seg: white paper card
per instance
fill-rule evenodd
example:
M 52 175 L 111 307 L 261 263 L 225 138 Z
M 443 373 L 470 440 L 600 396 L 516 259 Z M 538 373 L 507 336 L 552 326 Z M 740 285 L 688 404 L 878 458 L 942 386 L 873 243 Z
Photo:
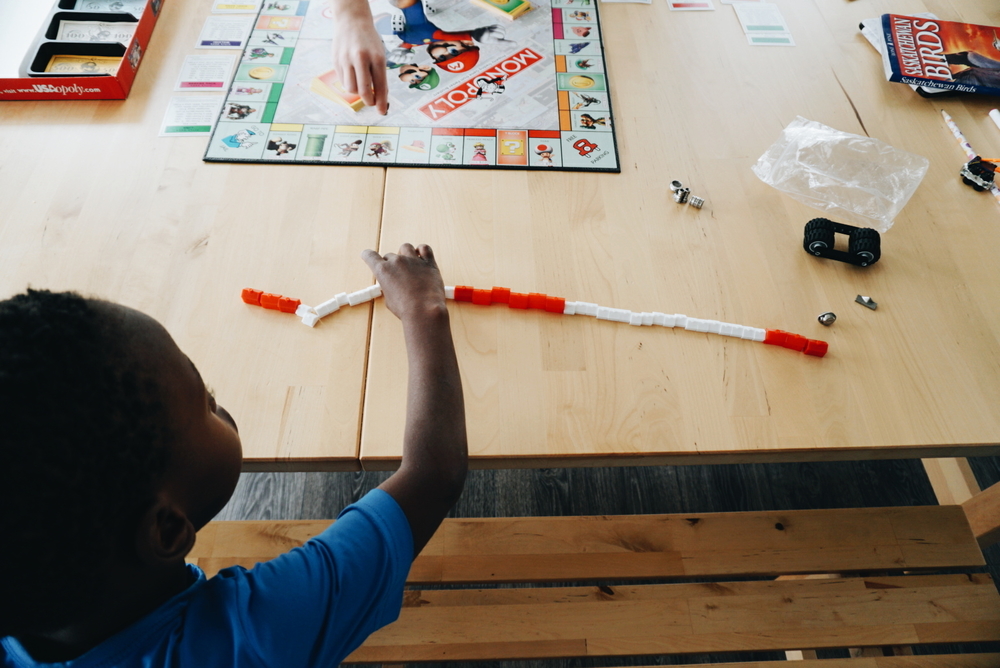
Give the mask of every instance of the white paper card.
M 197 95 L 195 96 L 175 96 L 170 98 L 159 134 L 161 136 L 175 137 L 184 136 L 210 136 L 213 127 L 219 116 L 219 111 L 225 96 L 221 95 Z
M 789 32 L 787 24 L 776 4 L 768 2 L 734 2 L 732 5 L 739 19 L 744 31 L 749 34 L 755 32 Z
M 251 30 L 255 16 L 209 16 L 206 21 L 196 44 L 196 48 L 203 49 L 242 49 Z
M 184 60 L 174 90 L 179 91 L 225 91 L 237 57 L 233 55 L 187 55 Z

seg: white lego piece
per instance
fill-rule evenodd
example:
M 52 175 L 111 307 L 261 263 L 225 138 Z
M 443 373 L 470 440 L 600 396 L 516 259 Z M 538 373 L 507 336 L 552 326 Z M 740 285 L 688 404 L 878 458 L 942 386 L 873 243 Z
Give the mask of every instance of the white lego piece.
M 300 304 L 297 308 L 295 312 L 295 316 L 302 317 L 311 313 L 315 313 L 315 310 L 311 307 L 304 304 Z
M 704 330 L 700 329 L 702 321 L 696 318 L 686 317 L 685 322 L 684 328 L 689 331 L 699 332 Z
M 582 315 L 593 316 L 597 316 L 599 307 L 596 303 L 577 302 L 577 313 Z
M 572 301 L 566 301 L 564 307 L 563 314 L 572 315 L 576 314 L 577 303 Z
M 642 312 L 641 316 L 642 318 L 642 326 L 649 326 L 653 325 L 653 318 L 654 314 L 651 312 Z
M 612 309 L 605 307 L 598 307 L 596 314 L 597 319 L 602 320 L 613 320 L 612 315 Z
M 766 337 L 766 330 L 762 329 L 752 328 L 753 332 L 752 340 L 756 342 L 763 342 Z
M 628 321 L 630 325 L 638 326 L 642 326 L 642 313 L 630 312 Z
M 662 326 L 666 326 L 666 314 L 658 312 L 654 312 L 650 315 L 652 315 L 653 325 Z
M 368 288 L 360 290 L 347 294 L 348 302 L 351 306 L 355 306 L 365 302 L 369 301 L 373 298 L 369 296 Z
M 336 299 L 338 306 L 341 307 L 349 305 L 348 293 L 343 292 L 337 294 L 334 299 Z
M 674 314 L 675 322 L 673 326 L 675 327 L 686 328 L 687 316 L 682 314 Z
M 676 324 L 676 316 L 673 314 L 665 314 L 665 322 L 663 326 L 673 328 Z
M 613 315 L 617 317 L 613 318 L 618 322 L 626 323 L 630 322 L 632 312 L 626 309 L 612 309 Z
M 382 296 L 381 286 L 377 283 L 376 283 L 366 289 L 371 295 L 372 299 Z
M 454 298 L 455 286 L 446 286 L 444 287 L 446 299 L 450 299 L 453 300 Z
M 746 340 L 753 340 L 753 334 L 754 328 L 743 326 L 741 328 L 740 338 Z
M 719 321 L 715 320 L 706 320 L 706 331 L 710 333 L 717 334 L 721 334 L 721 327 L 723 323 Z
M 319 315 L 312 313 L 306 313 L 302 318 L 302 323 L 307 325 L 311 327 L 315 327 L 315 326 L 320 319 Z
M 340 306 L 338 299 L 335 297 L 317 306 L 314 310 L 318 317 L 323 317 L 339 310 Z
M 740 326 L 730 323 L 721 323 L 720 334 L 725 336 L 729 336 L 731 337 L 736 335 L 735 333 Z

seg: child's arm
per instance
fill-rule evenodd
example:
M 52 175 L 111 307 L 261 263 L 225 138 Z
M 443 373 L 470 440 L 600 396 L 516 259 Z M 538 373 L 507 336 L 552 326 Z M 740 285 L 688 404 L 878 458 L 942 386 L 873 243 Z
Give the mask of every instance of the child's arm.
M 422 549 L 461 494 L 467 470 L 467 448 L 463 398 L 459 370 L 451 334 L 442 279 L 429 246 L 404 244 L 397 253 L 383 257 L 368 249 L 362 255 L 381 286 L 387 308 L 402 321 L 407 350 L 409 375 L 406 422 L 402 461 L 400 469 L 379 487 L 396 499 L 408 519 L 413 536 L 415 557 Z
M 368 0 L 330 0 L 330 6 L 334 13 L 333 24 L 332 65 L 347 92 L 359 94 L 366 105 L 376 107 L 380 114 L 386 114 L 388 107 L 388 87 L 386 75 L 386 62 L 384 45 L 375 28 Z

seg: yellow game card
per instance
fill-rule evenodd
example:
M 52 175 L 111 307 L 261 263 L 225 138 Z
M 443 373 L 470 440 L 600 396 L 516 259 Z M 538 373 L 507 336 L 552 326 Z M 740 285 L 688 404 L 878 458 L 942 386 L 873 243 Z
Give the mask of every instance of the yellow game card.
M 121 62 L 121 57 L 99 56 L 53 55 L 50 59 L 44 71 L 48 73 L 101 75 L 102 74 L 115 74 Z

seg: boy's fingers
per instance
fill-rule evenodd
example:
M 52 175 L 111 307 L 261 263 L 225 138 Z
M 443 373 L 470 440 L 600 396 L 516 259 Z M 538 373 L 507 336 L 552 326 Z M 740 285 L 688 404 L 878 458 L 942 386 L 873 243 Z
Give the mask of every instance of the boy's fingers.
M 372 91 L 372 84 L 370 72 L 367 68 L 358 67 L 356 71 L 357 82 L 358 88 L 356 92 L 360 95 L 364 104 L 370 107 L 375 105 L 375 97 Z
M 370 249 L 367 249 L 362 252 L 361 256 L 363 260 L 368 266 L 373 273 L 375 273 L 376 269 L 384 260 L 381 255 Z
M 346 92 L 354 94 L 362 94 L 358 92 L 357 82 L 354 70 L 352 67 L 346 67 L 341 78 L 341 82 L 343 85 Z
M 388 112 L 388 87 L 386 73 L 386 69 L 384 63 L 380 64 L 376 62 L 372 66 L 372 81 L 374 92 L 376 110 L 383 116 Z
M 421 244 L 421 245 L 417 247 L 417 251 L 420 256 L 421 257 L 430 264 L 435 267 L 437 266 L 434 256 L 433 251 L 430 246 L 425 244 Z
M 400 248 L 398 252 L 399 256 L 414 257 L 419 257 L 419 256 L 412 244 L 404 243 Z

